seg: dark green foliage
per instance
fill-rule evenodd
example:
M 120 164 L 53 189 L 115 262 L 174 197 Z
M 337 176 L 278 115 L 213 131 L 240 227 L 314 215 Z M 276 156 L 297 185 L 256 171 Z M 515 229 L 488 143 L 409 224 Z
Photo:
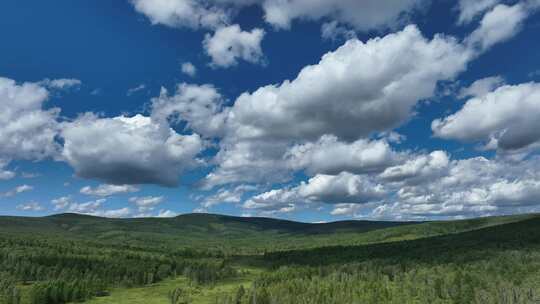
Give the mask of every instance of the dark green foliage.
M 19 304 L 20 302 L 21 296 L 19 288 L 16 287 L 16 282 L 8 273 L 0 272 L 0 304 Z
M 343 304 L 370 303 L 515 303 L 537 303 L 540 299 L 540 218 L 534 215 L 489 218 L 461 221 L 407 224 L 371 222 L 349 222 L 315 225 L 259 218 L 249 219 L 208 215 L 189 215 L 174 219 L 137 219 L 115 220 L 73 215 L 62 215 L 48 218 L 0 218 L 0 304 L 20 304 L 22 286 L 31 304 L 49 304 L 77 302 L 96 296 L 105 296 L 112 287 L 142 286 L 155 283 L 167 278 L 181 276 L 188 278 L 190 285 L 169 292 L 169 299 L 172 304 L 191 303 L 194 290 L 209 288 L 228 278 L 241 277 L 245 272 L 241 267 L 258 268 L 257 275 L 251 284 L 232 289 L 214 299 L 216 304 Z
M 220 253 L 189 250 L 163 251 L 159 249 L 111 245 L 80 241 L 58 241 L 52 238 L 47 239 L 27 237 L 23 239 L 0 235 L 0 270 L 10 275 L 10 281 L 0 280 L 2 298 L 8 299 L 13 294 L 14 282 L 33 282 L 30 297 L 34 304 L 63 303 L 82 300 L 92 297 L 106 294 L 109 287 L 121 286 L 128 287 L 150 284 L 178 275 L 185 275 L 196 284 L 212 284 L 218 280 L 236 275 L 236 271 L 227 264 Z

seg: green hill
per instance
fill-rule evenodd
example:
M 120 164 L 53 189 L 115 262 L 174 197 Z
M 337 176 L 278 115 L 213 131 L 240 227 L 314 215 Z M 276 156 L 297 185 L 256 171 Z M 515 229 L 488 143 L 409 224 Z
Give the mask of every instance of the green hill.
M 479 218 L 459 221 L 417 222 L 348 221 L 314 224 L 266 218 L 249 218 L 207 214 L 187 214 L 172 218 L 112 219 L 73 214 L 61 214 L 39 218 L 19 217 L 0 217 L 0 303 L 61 304 L 91 299 L 91 303 L 126 304 L 170 304 L 167 295 L 174 290 L 193 301 L 180 303 L 224 304 L 283 303 L 311 303 L 315 304 L 340 303 L 532 303 L 540 298 L 540 218 L 537 214 Z M 243 287 L 245 295 L 239 302 L 232 301 Z
M 240 217 L 210 214 L 186 214 L 171 218 L 144 218 L 114 219 L 67 213 L 43 217 L 18 217 L 0 216 L 0 233 L 50 237 L 61 239 L 85 240 L 106 243 L 177 248 L 186 246 L 191 247 L 209 249 L 213 248 L 237 250 L 265 250 L 309 248 L 336 245 L 352 245 L 414 239 L 460 232 L 527 219 L 537 215 L 524 215 L 480 218 L 468 220 L 436 222 L 396 222 L 374 221 L 356 221 L 352 220 L 326 223 L 304 223 L 278 219 L 257 217 Z

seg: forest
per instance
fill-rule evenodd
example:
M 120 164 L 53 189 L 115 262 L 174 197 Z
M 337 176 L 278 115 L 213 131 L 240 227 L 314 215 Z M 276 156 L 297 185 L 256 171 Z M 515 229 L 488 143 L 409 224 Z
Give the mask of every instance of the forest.
M 391 222 L 340 222 L 324 224 L 309 224 L 259 218 L 240 218 L 212 215 L 186 215 L 171 219 L 130 219 L 116 220 L 68 214 L 42 218 L 0 217 L 0 304 L 54 304 L 84 302 L 93 303 L 210 303 L 215 304 L 420 303 L 538 303 L 540 299 L 540 216 L 534 215 L 495 217 L 458 221 L 401 223 Z M 138 302 L 125 300 L 128 294 L 137 294 Z

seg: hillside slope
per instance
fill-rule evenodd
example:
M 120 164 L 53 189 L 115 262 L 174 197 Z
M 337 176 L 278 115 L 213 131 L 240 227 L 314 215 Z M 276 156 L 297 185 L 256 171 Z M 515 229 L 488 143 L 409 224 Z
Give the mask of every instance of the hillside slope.
M 255 250 L 307 248 L 336 245 L 352 245 L 413 239 L 466 231 L 528 219 L 538 215 L 525 215 L 481 218 L 469 220 L 438 222 L 395 222 L 373 221 L 346 221 L 326 223 L 306 223 L 268 218 L 227 216 L 212 214 L 187 214 L 172 218 L 147 218 L 113 219 L 74 214 L 60 214 L 51 216 L 31 218 L 27 217 L 0 217 L 0 233 L 54 237 L 61 239 L 83 239 L 89 241 L 109 242 L 117 244 L 168 247 L 198 247 L 236 250 L 239 246 L 246 250 L 250 248 Z

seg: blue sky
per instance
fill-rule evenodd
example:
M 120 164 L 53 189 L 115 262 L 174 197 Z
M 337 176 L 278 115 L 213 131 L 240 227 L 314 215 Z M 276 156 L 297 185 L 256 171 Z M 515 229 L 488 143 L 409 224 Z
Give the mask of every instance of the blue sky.
M 0 214 L 34 216 L 65 212 L 77 212 L 111 217 L 164 216 L 192 212 L 203 212 L 280 217 L 306 221 L 325 221 L 354 218 L 400 220 L 457 218 L 538 211 L 540 202 L 540 118 L 540 38 L 540 2 L 533 0 L 432 1 L 420 0 L 381 2 L 377 1 L 233 0 L 208 1 L 188 0 L 78 1 L 58 0 L 53 7 L 42 1 L 8 0 L 0 3 L 0 112 Z

